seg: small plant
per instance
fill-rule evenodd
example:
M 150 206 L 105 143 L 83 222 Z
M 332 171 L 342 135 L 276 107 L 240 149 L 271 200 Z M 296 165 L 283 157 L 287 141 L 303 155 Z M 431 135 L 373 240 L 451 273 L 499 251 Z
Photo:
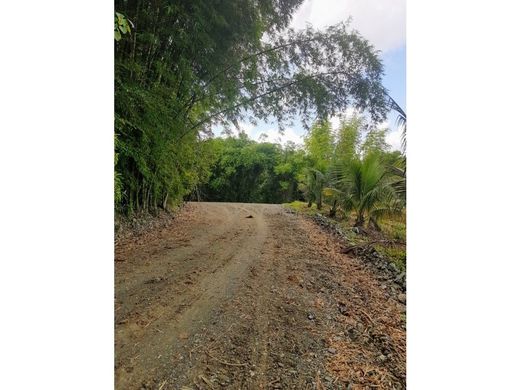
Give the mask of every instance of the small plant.
M 401 241 L 406 241 L 406 226 L 405 221 L 389 219 L 386 219 L 381 222 L 381 228 L 384 234 L 390 238 Z
M 283 206 L 293 210 L 297 212 L 309 215 L 316 215 L 319 211 L 316 204 L 311 204 L 313 205 L 309 208 L 306 202 L 298 201 L 294 201 L 290 203 L 284 203 Z
M 121 40 L 123 34 L 130 34 L 131 30 L 130 29 L 131 21 L 128 20 L 123 14 L 116 12 L 115 15 L 114 35 L 114 39 L 117 41 Z
M 399 246 L 387 246 L 377 245 L 376 250 L 385 256 L 390 262 L 394 263 L 397 268 L 402 272 L 406 272 L 406 248 Z

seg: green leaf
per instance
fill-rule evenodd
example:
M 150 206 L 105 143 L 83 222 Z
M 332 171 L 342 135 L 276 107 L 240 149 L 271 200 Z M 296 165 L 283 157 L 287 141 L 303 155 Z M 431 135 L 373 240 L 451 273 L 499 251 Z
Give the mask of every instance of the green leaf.
M 119 30 L 115 30 L 114 33 L 114 37 L 116 41 L 120 41 L 121 37 L 121 32 L 120 34 Z

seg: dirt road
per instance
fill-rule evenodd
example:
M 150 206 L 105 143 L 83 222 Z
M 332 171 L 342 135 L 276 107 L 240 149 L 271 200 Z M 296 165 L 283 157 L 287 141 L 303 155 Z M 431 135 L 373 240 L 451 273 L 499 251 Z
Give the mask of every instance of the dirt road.
M 287 212 L 279 205 L 221 203 L 189 203 L 176 217 L 171 227 L 116 245 L 115 306 L 115 383 L 117 389 L 289 389 L 376 388 L 401 389 L 405 387 L 405 340 L 404 305 L 396 299 L 396 288 L 359 261 L 339 253 L 339 243 L 308 220 Z

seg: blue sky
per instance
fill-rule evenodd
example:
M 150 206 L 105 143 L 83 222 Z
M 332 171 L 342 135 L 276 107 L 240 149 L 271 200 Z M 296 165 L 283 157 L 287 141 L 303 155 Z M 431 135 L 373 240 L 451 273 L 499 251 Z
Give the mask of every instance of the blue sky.
M 383 84 L 388 90 L 390 95 L 402 109 L 406 112 L 406 44 L 401 47 L 390 51 L 384 54 L 382 58 L 385 68 L 385 75 L 383 79 Z M 392 149 L 400 150 L 401 134 L 396 127 L 396 116 L 395 112 L 390 112 L 387 120 L 390 131 L 387 135 L 387 142 L 391 145 Z
M 390 94 L 397 103 L 406 111 L 406 44 L 401 47 L 393 50 L 384 54 L 382 58 L 385 68 L 385 74 L 383 81 L 384 86 L 388 89 Z
M 352 27 L 356 29 L 380 51 L 385 70 L 383 84 L 397 103 L 406 111 L 406 15 L 405 0 L 305 0 L 295 14 L 291 26 L 296 29 L 302 28 L 309 23 L 319 29 L 346 20 L 352 16 Z M 263 123 L 259 122 L 256 126 L 245 122 L 240 123 L 241 130 L 245 132 L 253 139 L 257 140 L 262 133 L 266 134 L 270 142 L 284 143 L 289 140 L 301 144 L 306 131 L 296 119 L 293 127 L 286 128 L 285 133 L 280 134 L 276 123 Z M 391 113 L 385 123 L 380 124 L 381 127 L 387 127 L 391 130 L 387 135 L 387 141 L 393 149 L 400 149 L 400 135 L 395 125 L 395 114 Z M 332 118 L 333 127 L 340 123 L 336 118 Z M 213 129 L 216 135 L 220 135 L 220 129 Z

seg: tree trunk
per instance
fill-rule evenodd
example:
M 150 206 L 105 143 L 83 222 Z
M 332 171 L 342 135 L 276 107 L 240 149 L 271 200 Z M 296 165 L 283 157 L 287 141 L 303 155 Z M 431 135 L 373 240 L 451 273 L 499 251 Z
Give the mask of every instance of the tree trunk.
M 148 187 L 146 194 L 146 198 L 147 210 L 152 211 L 153 209 L 153 204 L 151 198 L 152 187 L 151 183 Z
M 331 217 L 331 218 L 336 216 L 337 208 L 337 200 L 335 199 L 329 213 L 329 217 Z
M 130 189 L 129 194 L 127 209 L 127 215 L 129 215 L 133 212 L 134 208 L 134 200 L 133 191 L 131 190 Z
M 147 197 L 146 184 L 143 184 L 141 197 L 142 207 L 143 211 L 147 212 Z
M 380 226 L 379 225 L 375 219 L 371 217 L 370 216 L 369 222 L 376 231 L 380 232 L 381 230 Z
M 362 213 L 358 213 L 354 227 L 363 227 L 365 221 L 364 217 Z
M 308 208 L 312 207 L 312 200 L 309 200 L 307 206 Z
M 154 213 L 156 213 L 158 208 L 157 205 L 157 195 L 155 191 L 154 191 L 152 195 L 152 201 L 153 209 Z
M 148 194 L 146 184 L 143 184 L 142 194 L 141 199 L 142 197 L 143 209 L 146 212 L 148 212 Z
M 167 191 L 163 201 L 163 209 L 166 210 L 167 208 L 167 201 L 168 197 L 168 193 Z

